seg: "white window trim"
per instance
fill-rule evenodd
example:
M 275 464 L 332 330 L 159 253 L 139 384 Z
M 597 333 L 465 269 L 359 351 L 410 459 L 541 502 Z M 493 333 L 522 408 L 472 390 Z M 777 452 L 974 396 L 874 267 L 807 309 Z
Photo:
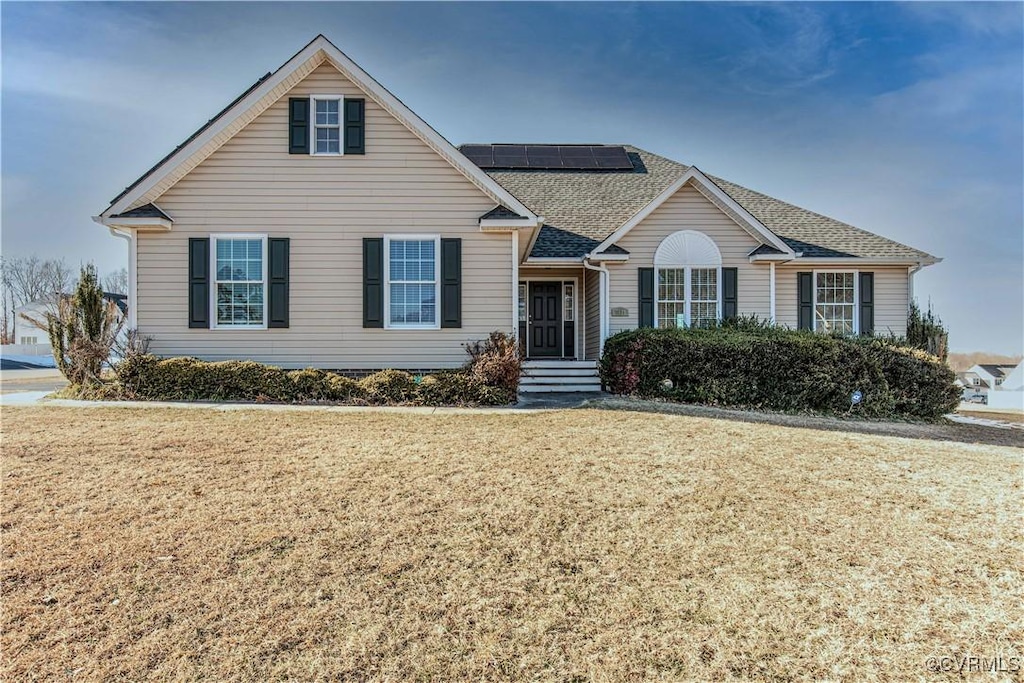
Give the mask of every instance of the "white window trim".
M 345 99 L 343 95 L 327 94 L 312 94 L 310 97 L 310 118 L 309 147 L 311 156 L 333 157 L 344 155 L 345 140 L 344 131 L 344 115 Z M 316 102 L 319 100 L 323 101 L 332 100 L 339 101 L 338 114 L 339 146 L 339 152 L 316 152 Z M 325 127 L 334 127 L 332 126 L 322 126 Z
M 692 277 L 691 273 L 692 269 L 707 270 L 712 269 L 716 270 L 716 292 L 717 296 L 716 307 L 716 319 L 720 321 L 722 317 L 722 266 L 708 265 L 680 265 L 660 264 L 655 267 L 654 280 L 654 318 L 653 325 L 655 329 L 659 329 L 659 306 L 661 302 L 659 294 L 659 288 L 660 270 L 666 269 L 673 270 L 684 270 L 684 320 L 687 328 L 691 326 L 691 308 L 693 303 L 692 294 Z
M 860 301 L 859 284 L 859 271 L 846 269 L 820 269 L 812 271 L 812 331 L 818 331 L 817 310 L 818 301 L 817 298 L 817 276 L 819 273 L 824 274 L 853 274 L 853 288 L 854 292 L 853 311 L 853 329 L 852 336 L 860 335 L 859 320 Z
M 576 287 L 574 282 L 563 281 L 562 286 L 562 312 L 563 322 L 576 322 Z M 571 288 L 572 292 L 572 306 L 567 309 L 565 305 L 568 299 L 567 288 Z M 567 312 L 571 314 L 571 318 L 566 317 Z
M 439 234 L 396 234 L 384 236 L 384 329 L 406 330 L 437 330 L 441 328 L 441 247 L 440 242 L 441 238 Z M 392 241 L 435 241 L 435 269 L 434 273 L 435 285 L 435 324 L 407 323 L 392 324 L 390 314 L 390 291 L 391 287 L 390 260 L 390 245 Z
M 268 330 L 267 324 L 269 291 L 268 286 L 268 234 L 240 233 L 217 233 L 210 235 L 210 329 L 217 330 Z M 249 324 L 240 324 L 218 323 L 217 302 L 217 287 L 218 283 L 216 269 L 217 264 L 216 251 L 217 240 L 254 240 L 261 239 L 262 248 L 263 317 L 263 323 L 259 325 Z

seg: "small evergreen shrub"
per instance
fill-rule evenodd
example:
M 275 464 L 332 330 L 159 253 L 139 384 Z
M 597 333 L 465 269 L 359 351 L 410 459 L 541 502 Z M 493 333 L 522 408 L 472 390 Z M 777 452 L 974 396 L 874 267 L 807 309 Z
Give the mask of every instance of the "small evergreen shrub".
M 487 387 L 473 374 L 462 371 L 447 371 L 425 376 L 417 386 L 418 402 L 423 405 L 432 406 L 457 405 L 466 405 L 480 403 L 490 403 L 487 399 Z
M 362 379 L 359 383 L 366 393 L 366 397 L 370 402 L 378 404 L 403 404 L 413 402 L 417 390 L 417 386 L 412 375 L 405 371 L 388 369 L 377 372 Z
M 871 417 L 899 416 L 932 419 L 954 410 L 959 400 L 952 371 L 933 356 L 878 340 L 830 336 L 763 325 L 744 324 L 706 329 L 640 329 L 616 334 L 607 341 L 599 367 L 603 383 L 612 392 L 691 403 L 772 410 L 854 414 Z M 851 407 L 851 395 L 858 390 L 864 395 L 860 404 Z

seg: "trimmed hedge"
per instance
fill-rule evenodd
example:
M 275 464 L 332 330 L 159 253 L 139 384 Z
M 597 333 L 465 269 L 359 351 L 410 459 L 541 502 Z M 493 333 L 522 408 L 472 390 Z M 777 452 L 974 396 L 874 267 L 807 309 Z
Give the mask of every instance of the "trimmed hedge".
M 192 358 L 175 358 L 161 359 L 152 355 L 138 355 L 122 360 L 115 369 L 124 398 L 156 400 L 285 402 L 290 403 L 326 402 L 366 405 L 500 405 L 515 402 L 517 392 L 485 384 L 468 369 L 441 372 L 418 379 L 401 370 L 383 370 L 359 380 L 319 369 L 287 370 L 250 361 L 207 362 Z
M 704 329 L 641 329 L 620 333 L 607 340 L 600 366 L 602 381 L 611 392 L 690 403 L 796 412 L 848 413 L 871 417 L 906 417 L 934 419 L 954 410 L 960 401 L 953 371 L 934 357 L 919 350 L 902 347 L 880 339 L 839 337 L 758 325 Z M 850 408 L 853 391 L 863 392 L 863 402 Z
M 501 332 L 492 332 L 487 340 L 465 346 L 470 359 L 462 369 L 442 371 L 421 377 L 415 377 L 404 371 L 390 369 L 377 372 L 358 381 L 340 374 L 312 368 L 291 371 L 250 361 L 207 362 L 192 358 L 160 358 L 147 354 L 130 354 L 115 366 L 117 382 L 114 393 L 120 398 L 158 400 L 288 402 L 293 403 L 326 402 L 366 405 L 505 405 L 517 402 L 521 360 L 515 338 Z

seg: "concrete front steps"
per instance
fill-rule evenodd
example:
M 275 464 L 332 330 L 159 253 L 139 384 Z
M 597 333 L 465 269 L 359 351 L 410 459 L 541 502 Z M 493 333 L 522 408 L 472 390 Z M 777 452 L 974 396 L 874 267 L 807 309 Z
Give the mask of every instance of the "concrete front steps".
M 601 388 L 596 361 L 556 360 L 525 360 L 523 364 L 523 371 L 519 389 L 520 393 L 561 393 L 600 392 Z

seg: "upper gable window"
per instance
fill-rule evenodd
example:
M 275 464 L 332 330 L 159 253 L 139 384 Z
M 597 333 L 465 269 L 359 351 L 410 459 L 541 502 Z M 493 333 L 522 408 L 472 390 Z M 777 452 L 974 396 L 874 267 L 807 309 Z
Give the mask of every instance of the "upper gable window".
M 312 96 L 313 122 L 311 129 L 311 145 L 312 153 L 316 155 L 342 155 L 340 114 L 342 105 L 342 98 L 338 96 Z

